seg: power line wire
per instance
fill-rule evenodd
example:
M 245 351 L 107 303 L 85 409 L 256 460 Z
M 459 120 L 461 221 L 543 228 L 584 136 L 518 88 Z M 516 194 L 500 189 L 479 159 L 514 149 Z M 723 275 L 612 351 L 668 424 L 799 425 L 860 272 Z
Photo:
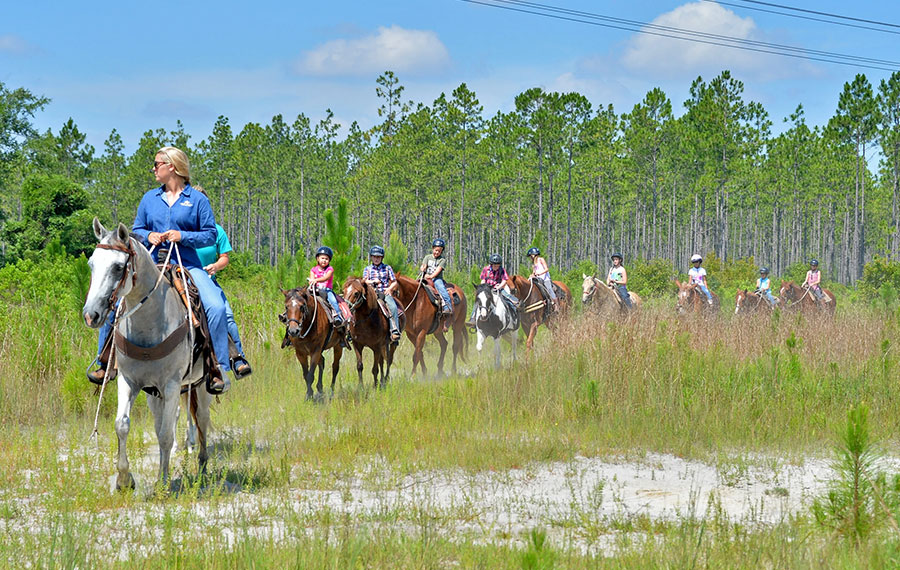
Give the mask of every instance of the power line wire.
M 800 8 L 757 0 L 737 0 L 742 2 L 762 5 L 806 13 L 859 22 L 873 24 L 887 27 L 900 28 L 900 24 L 860 18 L 807 9 Z
M 823 51 L 791 46 L 782 46 L 738 38 L 640 22 L 534 3 L 515 0 L 459 0 L 463 2 L 566 21 L 587 24 L 607 28 L 729 48 L 820 62 L 885 71 L 896 71 L 900 66 L 900 62 Z
M 738 4 L 721 0 L 703 0 L 703 1 L 742 9 L 785 16 L 798 19 L 826 23 L 841 26 L 896 35 L 900 35 L 900 31 L 838 21 L 831 20 L 798 14 L 793 14 L 781 11 Z

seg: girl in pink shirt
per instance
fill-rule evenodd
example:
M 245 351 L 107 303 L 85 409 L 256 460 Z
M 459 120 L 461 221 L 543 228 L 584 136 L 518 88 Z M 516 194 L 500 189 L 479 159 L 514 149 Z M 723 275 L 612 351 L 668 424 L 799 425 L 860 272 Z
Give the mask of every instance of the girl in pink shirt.
M 310 275 L 308 279 L 310 286 L 314 286 L 323 293 L 334 310 L 335 314 L 334 322 L 335 326 L 342 326 L 343 320 L 337 298 L 332 289 L 333 285 L 334 268 L 329 265 L 334 254 L 329 247 L 323 246 L 316 251 L 316 258 L 317 264 L 310 269 Z
M 817 260 L 813 259 L 810 263 L 810 269 L 807 273 L 802 287 L 808 288 L 815 297 L 817 302 L 821 301 L 823 297 L 823 293 L 820 286 L 821 277 Z

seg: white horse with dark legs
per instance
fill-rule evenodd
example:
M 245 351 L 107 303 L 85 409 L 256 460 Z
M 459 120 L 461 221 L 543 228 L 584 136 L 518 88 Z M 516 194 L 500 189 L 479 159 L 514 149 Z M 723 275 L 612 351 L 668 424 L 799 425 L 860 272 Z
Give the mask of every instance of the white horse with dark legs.
M 516 357 L 516 343 L 520 321 L 517 314 L 509 309 L 503 299 L 500 291 L 487 284 L 475 285 L 475 314 L 474 321 L 476 333 L 476 349 L 480 352 L 487 337 L 494 338 L 495 356 L 495 368 L 499 369 L 501 365 L 501 350 L 500 337 L 505 338 L 511 344 L 513 362 Z
M 109 334 L 115 334 L 115 361 L 118 367 L 118 401 L 115 427 L 118 438 L 117 489 L 134 488 L 134 480 L 129 470 L 126 442 L 130 427 L 130 414 L 134 401 L 141 390 L 146 389 L 157 395 L 148 395 L 148 405 L 153 413 L 160 454 L 159 479 L 168 485 L 170 459 L 175 439 L 175 431 L 182 388 L 191 386 L 184 395 L 189 415 L 196 424 L 200 471 L 204 472 L 208 457 L 206 443 L 210 427 L 210 407 L 212 396 L 205 388 L 202 356 L 192 363 L 194 333 L 184 305 L 178 293 L 160 273 L 148 250 L 138 241 L 130 237 L 128 229 L 120 223 L 114 231 L 107 231 L 95 217 L 93 227 L 99 243 L 90 259 L 91 283 L 83 311 L 83 317 L 87 326 L 97 329 L 105 322 L 117 299 L 121 299 L 124 304 L 116 329 Z M 189 447 L 193 427 L 188 432 Z

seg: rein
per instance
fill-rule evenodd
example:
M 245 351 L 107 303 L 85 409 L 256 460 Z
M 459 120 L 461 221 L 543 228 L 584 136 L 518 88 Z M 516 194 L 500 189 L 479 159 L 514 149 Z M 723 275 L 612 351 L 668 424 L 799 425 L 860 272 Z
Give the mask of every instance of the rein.
M 312 296 L 314 307 L 313 315 L 309 325 L 306 331 L 300 335 L 301 339 L 306 337 L 312 329 L 316 321 L 317 314 L 319 303 L 315 296 L 315 291 Z M 309 291 L 308 287 L 306 291 Z
M 404 308 L 404 312 L 407 312 L 409 308 L 414 302 L 416 298 L 424 280 L 424 275 L 418 279 L 418 285 L 416 290 L 409 304 Z
M 793 306 L 800 303 L 810 292 L 810 289 L 806 288 L 808 289 L 804 289 L 804 293 L 800 298 L 795 301 L 792 301 L 789 305 L 789 306 Z M 793 289 L 794 285 L 790 288 Z

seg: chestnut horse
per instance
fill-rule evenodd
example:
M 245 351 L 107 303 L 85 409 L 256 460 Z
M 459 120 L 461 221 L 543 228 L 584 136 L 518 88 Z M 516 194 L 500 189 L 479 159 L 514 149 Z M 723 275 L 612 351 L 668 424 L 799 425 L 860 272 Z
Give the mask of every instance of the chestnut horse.
M 583 274 L 582 293 L 582 302 L 585 309 L 606 317 L 611 318 L 618 314 L 624 315 L 629 313 L 629 309 L 621 300 L 619 294 L 602 280 L 593 276 Z M 629 296 L 632 303 L 632 310 L 637 309 L 642 302 L 640 296 L 633 291 L 629 291 Z
M 807 288 L 804 288 L 797 285 L 792 281 L 782 281 L 780 291 L 780 295 L 784 302 L 784 308 L 787 310 L 799 310 L 803 313 L 824 313 L 828 316 L 833 316 L 836 308 L 836 300 L 834 294 L 829 290 L 821 288 L 826 297 L 821 301 L 817 302 L 814 293 Z M 831 300 L 825 303 L 825 298 Z
M 382 388 L 388 379 L 397 343 L 390 340 L 390 323 L 388 318 L 384 315 L 378 302 L 378 296 L 374 286 L 357 277 L 349 277 L 343 286 L 344 297 L 348 303 L 353 317 L 349 328 L 357 361 L 357 368 L 360 384 L 362 384 L 363 359 L 362 355 L 363 349 L 368 348 L 373 352 L 373 363 L 372 372 L 374 379 L 374 387 L 378 387 L 380 374 Z M 405 314 L 400 312 L 398 316 L 398 324 L 401 334 L 405 327 Z
M 415 374 L 417 366 L 421 367 L 423 375 L 427 373 L 423 352 L 426 336 L 433 333 L 440 345 L 440 354 L 437 366 L 439 375 L 443 375 L 443 365 L 448 343 L 444 335 L 442 324 L 445 319 L 450 319 L 448 325 L 453 331 L 453 353 L 452 370 L 455 375 L 458 355 L 465 362 L 465 350 L 468 345 L 468 335 L 465 329 L 465 321 L 467 317 L 467 303 L 463 290 L 447 282 L 446 286 L 451 298 L 456 294 L 459 299 L 459 305 L 454 305 L 452 316 L 438 318 L 440 310 L 433 305 L 424 289 L 425 285 L 421 280 L 415 280 L 402 275 L 397 275 L 398 289 L 395 297 L 403 308 L 406 315 L 406 333 L 414 348 L 412 373 Z
M 676 310 L 679 314 L 683 314 L 688 311 L 713 315 L 719 313 L 720 305 L 718 296 L 710 290 L 713 301 L 711 305 L 708 301 L 708 298 L 696 283 L 681 282 L 676 279 L 675 283 L 678 289 L 677 293 Z
M 510 287 L 514 290 L 514 294 L 519 300 L 519 312 L 522 328 L 526 333 L 526 348 L 529 352 L 533 347 L 533 343 L 538 327 L 543 324 L 551 328 L 560 319 L 566 315 L 571 305 L 571 292 L 565 284 L 559 281 L 552 281 L 562 292 L 558 299 L 559 307 L 558 312 L 554 312 L 548 307 L 549 301 L 545 301 L 541 292 L 538 287 L 531 279 L 517 275 L 511 275 L 509 281 Z
M 306 287 L 281 292 L 285 295 L 285 313 L 278 316 L 287 326 L 287 338 L 294 349 L 297 358 L 301 365 L 307 388 L 307 401 L 315 396 L 312 388 L 316 367 L 319 369 L 317 388 L 318 392 L 317 399 L 324 399 L 322 378 L 324 369 L 324 351 L 330 348 L 334 350 L 331 390 L 333 394 L 343 349 L 341 345 L 340 333 L 336 331 L 330 321 L 323 303 Z
M 774 311 L 774 307 L 760 294 L 755 292 L 744 289 L 738 289 L 736 296 L 735 314 L 770 313 Z

